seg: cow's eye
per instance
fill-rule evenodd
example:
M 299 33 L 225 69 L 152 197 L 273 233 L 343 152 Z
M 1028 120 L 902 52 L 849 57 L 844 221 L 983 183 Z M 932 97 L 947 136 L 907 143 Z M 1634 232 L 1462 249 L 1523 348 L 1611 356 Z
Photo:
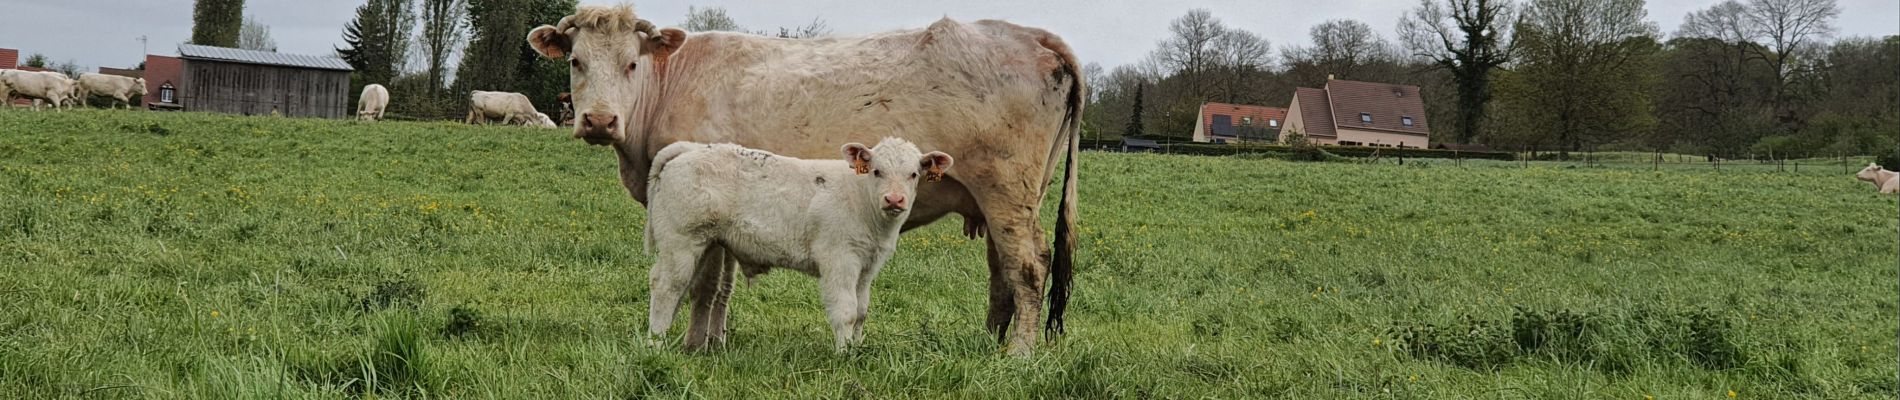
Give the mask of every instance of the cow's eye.
M 874 170 L 873 173 L 875 177 L 882 177 L 881 170 Z
M 627 71 L 631 72 L 637 69 L 638 64 L 637 62 L 633 62 L 628 64 Z
M 584 69 L 584 64 L 581 60 L 577 59 L 571 59 L 570 63 L 573 69 L 577 72 L 584 72 L 585 68 Z
M 918 178 L 919 174 L 915 172 L 914 172 L 910 174 L 910 178 L 913 179 L 914 179 Z

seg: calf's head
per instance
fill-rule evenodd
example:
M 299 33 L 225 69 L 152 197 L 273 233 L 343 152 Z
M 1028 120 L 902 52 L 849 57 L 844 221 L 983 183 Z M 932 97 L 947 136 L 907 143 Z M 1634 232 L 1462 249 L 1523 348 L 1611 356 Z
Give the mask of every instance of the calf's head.
M 876 147 L 868 148 L 858 142 L 843 145 L 842 152 L 850 166 L 860 178 L 855 187 L 874 204 L 890 215 L 902 215 L 908 212 L 913 203 L 919 181 L 939 181 L 954 162 L 952 157 L 937 150 L 924 155 L 912 144 L 899 138 L 885 138 Z
M 1857 173 L 1856 178 L 1863 181 L 1874 182 L 1880 178 L 1880 172 L 1884 169 L 1876 163 L 1871 163 L 1866 167 Z
M 629 5 L 614 6 L 584 6 L 554 25 L 543 25 L 531 31 L 526 39 L 541 56 L 553 59 L 566 59 L 570 66 L 570 83 L 574 110 L 578 113 L 574 137 L 596 145 L 606 145 L 626 140 L 628 122 L 647 88 L 655 83 L 657 67 L 686 41 L 686 32 L 675 28 L 656 29 L 651 22 L 637 18 Z

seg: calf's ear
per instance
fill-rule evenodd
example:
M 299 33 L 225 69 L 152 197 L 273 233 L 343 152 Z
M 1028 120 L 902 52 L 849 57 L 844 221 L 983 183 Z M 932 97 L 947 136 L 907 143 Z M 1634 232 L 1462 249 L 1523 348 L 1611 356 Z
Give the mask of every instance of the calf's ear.
M 547 58 L 563 58 L 572 50 L 572 43 L 571 36 L 552 25 L 543 25 L 536 28 L 529 33 L 527 39 L 531 46 L 538 53 Z
M 842 147 L 842 152 L 852 169 L 858 174 L 866 174 L 871 172 L 871 161 L 874 155 L 871 149 L 859 143 L 848 143 Z
M 925 172 L 925 180 L 933 182 L 938 181 L 942 179 L 946 172 L 953 165 L 953 158 L 945 153 L 938 151 L 934 151 L 923 156 L 920 162 L 920 169 Z

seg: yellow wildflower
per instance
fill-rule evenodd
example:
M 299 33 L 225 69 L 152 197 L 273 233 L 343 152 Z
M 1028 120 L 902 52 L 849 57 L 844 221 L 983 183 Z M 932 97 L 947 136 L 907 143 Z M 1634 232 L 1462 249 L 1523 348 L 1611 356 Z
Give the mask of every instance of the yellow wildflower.
M 1727 397 L 1731 398 L 1735 398 L 1739 395 L 1738 394 L 1737 392 L 1733 390 L 1729 390 L 1728 392 L 1727 390 Z
M 209 315 L 213 318 L 216 318 L 221 316 L 220 312 L 216 310 L 212 310 Z
M 1372 345 L 1376 347 L 1380 347 L 1382 343 L 1382 339 L 1378 338 L 1376 338 L 1372 340 Z

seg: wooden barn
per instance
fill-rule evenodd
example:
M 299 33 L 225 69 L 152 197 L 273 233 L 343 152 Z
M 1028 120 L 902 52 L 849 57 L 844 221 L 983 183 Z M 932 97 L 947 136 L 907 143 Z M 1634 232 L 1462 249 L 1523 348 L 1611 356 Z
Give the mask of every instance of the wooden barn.
M 250 115 L 277 115 L 298 117 L 345 118 L 352 112 L 348 94 L 351 67 L 339 58 L 289 54 L 187 44 L 181 44 L 178 51 L 182 66 L 175 96 L 184 110 L 217 112 Z

